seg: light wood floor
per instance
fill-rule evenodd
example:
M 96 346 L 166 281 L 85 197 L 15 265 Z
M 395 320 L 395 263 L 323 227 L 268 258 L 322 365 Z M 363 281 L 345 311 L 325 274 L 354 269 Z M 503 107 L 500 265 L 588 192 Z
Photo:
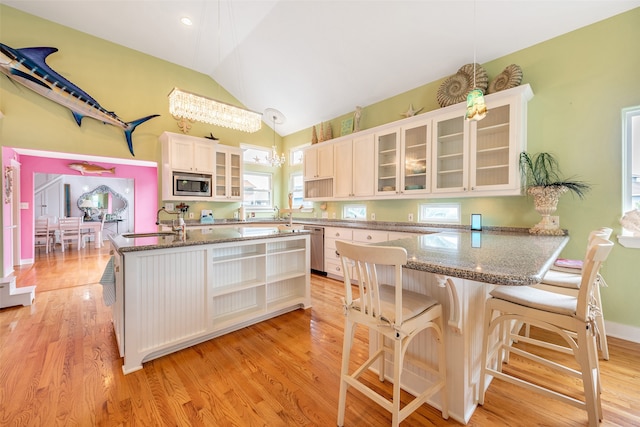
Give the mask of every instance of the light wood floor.
M 17 273 L 19 286 L 37 285 L 35 305 L 0 310 L 0 426 L 9 426 L 334 426 L 336 418 L 343 321 L 339 300 L 342 283 L 314 275 L 312 281 L 312 309 L 298 310 L 144 364 L 143 370 L 123 376 L 113 334 L 110 309 L 103 304 L 101 286 L 97 283 L 108 260 L 108 249 L 87 249 L 37 255 L 35 265 L 22 267 Z M 508 425 L 583 426 L 588 422 L 584 411 L 527 392 L 503 382 L 494 381 L 489 388 L 484 406 L 477 409 L 468 425 L 475 426 Z M 611 360 L 601 363 L 603 388 L 604 426 L 640 425 L 640 345 L 611 338 L 610 343 Z M 390 416 L 354 391 L 348 391 L 346 422 L 347 426 L 382 426 L 390 424 Z M 460 425 L 452 420 L 445 421 L 435 409 L 424 405 L 404 422 L 402 426 L 431 426 Z M 526 374 L 535 369 L 513 356 L 510 368 Z M 572 380 L 561 381 L 560 387 L 572 390 L 579 396 L 580 384 Z M 371 374 L 368 380 L 385 390 L 390 390 L 389 384 L 381 384 Z M 364 360 L 366 352 L 360 352 L 354 357 Z M 359 341 L 365 341 L 365 333 L 358 332 Z

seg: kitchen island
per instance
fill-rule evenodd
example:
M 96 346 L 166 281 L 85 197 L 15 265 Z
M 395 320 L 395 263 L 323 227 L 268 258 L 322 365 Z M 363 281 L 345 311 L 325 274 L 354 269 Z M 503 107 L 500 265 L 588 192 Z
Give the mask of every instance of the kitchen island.
M 569 236 L 530 236 L 526 231 L 514 232 L 457 230 L 430 234 L 374 244 L 406 248 L 409 260 L 403 271 L 403 287 L 412 291 L 428 295 L 442 303 L 445 327 L 444 334 L 447 357 L 447 378 L 449 413 L 451 417 L 466 424 L 476 408 L 481 364 L 485 301 L 495 286 L 525 286 L 538 284 L 569 240 Z M 433 363 L 437 362 L 437 352 L 433 350 L 432 336 L 427 332 L 419 334 L 411 343 L 407 353 L 417 355 Z M 409 366 L 403 375 L 403 387 L 416 394 L 427 386 L 421 374 Z M 440 409 L 440 396 L 436 395 L 428 403 Z M 394 274 L 392 269 L 380 271 L 379 278 Z M 387 359 L 385 373 L 393 373 L 392 362 Z M 374 333 L 369 336 L 371 343 L 376 343 L 378 338 Z
M 120 354 L 124 359 L 123 370 L 125 374 L 141 369 L 143 362 L 162 356 L 298 308 L 310 308 L 309 236 L 307 232 L 276 227 L 238 227 L 190 229 L 183 233 L 161 233 L 127 234 L 111 237 L 115 279 L 115 300 L 112 305 L 114 328 Z

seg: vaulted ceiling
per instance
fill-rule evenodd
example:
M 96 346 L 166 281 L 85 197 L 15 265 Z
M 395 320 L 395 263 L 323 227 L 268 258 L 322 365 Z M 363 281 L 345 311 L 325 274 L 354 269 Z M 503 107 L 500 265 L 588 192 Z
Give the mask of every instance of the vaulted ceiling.
M 249 109 L 260 112 L 274 107 L 285 115 L 286 123 L 277 126 L 278 133 L 286 135 L 353 111 L 356 105 L 365 106 L 455 73 L 460 66 L 472 62 L 475 48 L 478 63 L 483 63 L 640 6 L 640 0 L 478 0 L 396 0 L 373 1 L 365 0 L 166 0 L 93 0 L 89 1 L 57 0 L 0 0 L 0 2 L 23 11 L 209 75 Z M 190 18 L 194 25 L 186 26 L 179 21 L 184 17 Z

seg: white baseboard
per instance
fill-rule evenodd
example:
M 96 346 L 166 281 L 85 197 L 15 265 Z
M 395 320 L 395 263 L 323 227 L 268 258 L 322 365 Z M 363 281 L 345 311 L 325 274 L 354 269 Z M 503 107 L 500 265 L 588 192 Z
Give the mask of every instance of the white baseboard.
M 636 343 L 640 343 L 640 327 L 633 326 L 621 324 L 605 320 L 605 324 L 606 332 L 607 336 L 609 336 L 629 341 Z

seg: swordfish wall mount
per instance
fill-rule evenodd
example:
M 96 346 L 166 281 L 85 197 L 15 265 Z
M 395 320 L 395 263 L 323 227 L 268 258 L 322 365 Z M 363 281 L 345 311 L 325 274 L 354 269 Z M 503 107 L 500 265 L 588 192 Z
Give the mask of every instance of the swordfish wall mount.
M 159 116 L 158 114 L 147 116 L 131 122 L 125 122 L 114 113 L 105 109 L 94 99 L 81 89 L 57 73 L 46 64 L 46 58 L 59 50 L 53 47 L 35 47 L 15 49 L 0 43 L 0 70 L 12 80 L 21 84 L 39 94 L 71 110 L 76 122 L 80 127 L 82 119 L 86 116 L 123 129 L 130 153 L 134 156 L 132 140 L 132 133 L 137 126 L 152 118 Z

